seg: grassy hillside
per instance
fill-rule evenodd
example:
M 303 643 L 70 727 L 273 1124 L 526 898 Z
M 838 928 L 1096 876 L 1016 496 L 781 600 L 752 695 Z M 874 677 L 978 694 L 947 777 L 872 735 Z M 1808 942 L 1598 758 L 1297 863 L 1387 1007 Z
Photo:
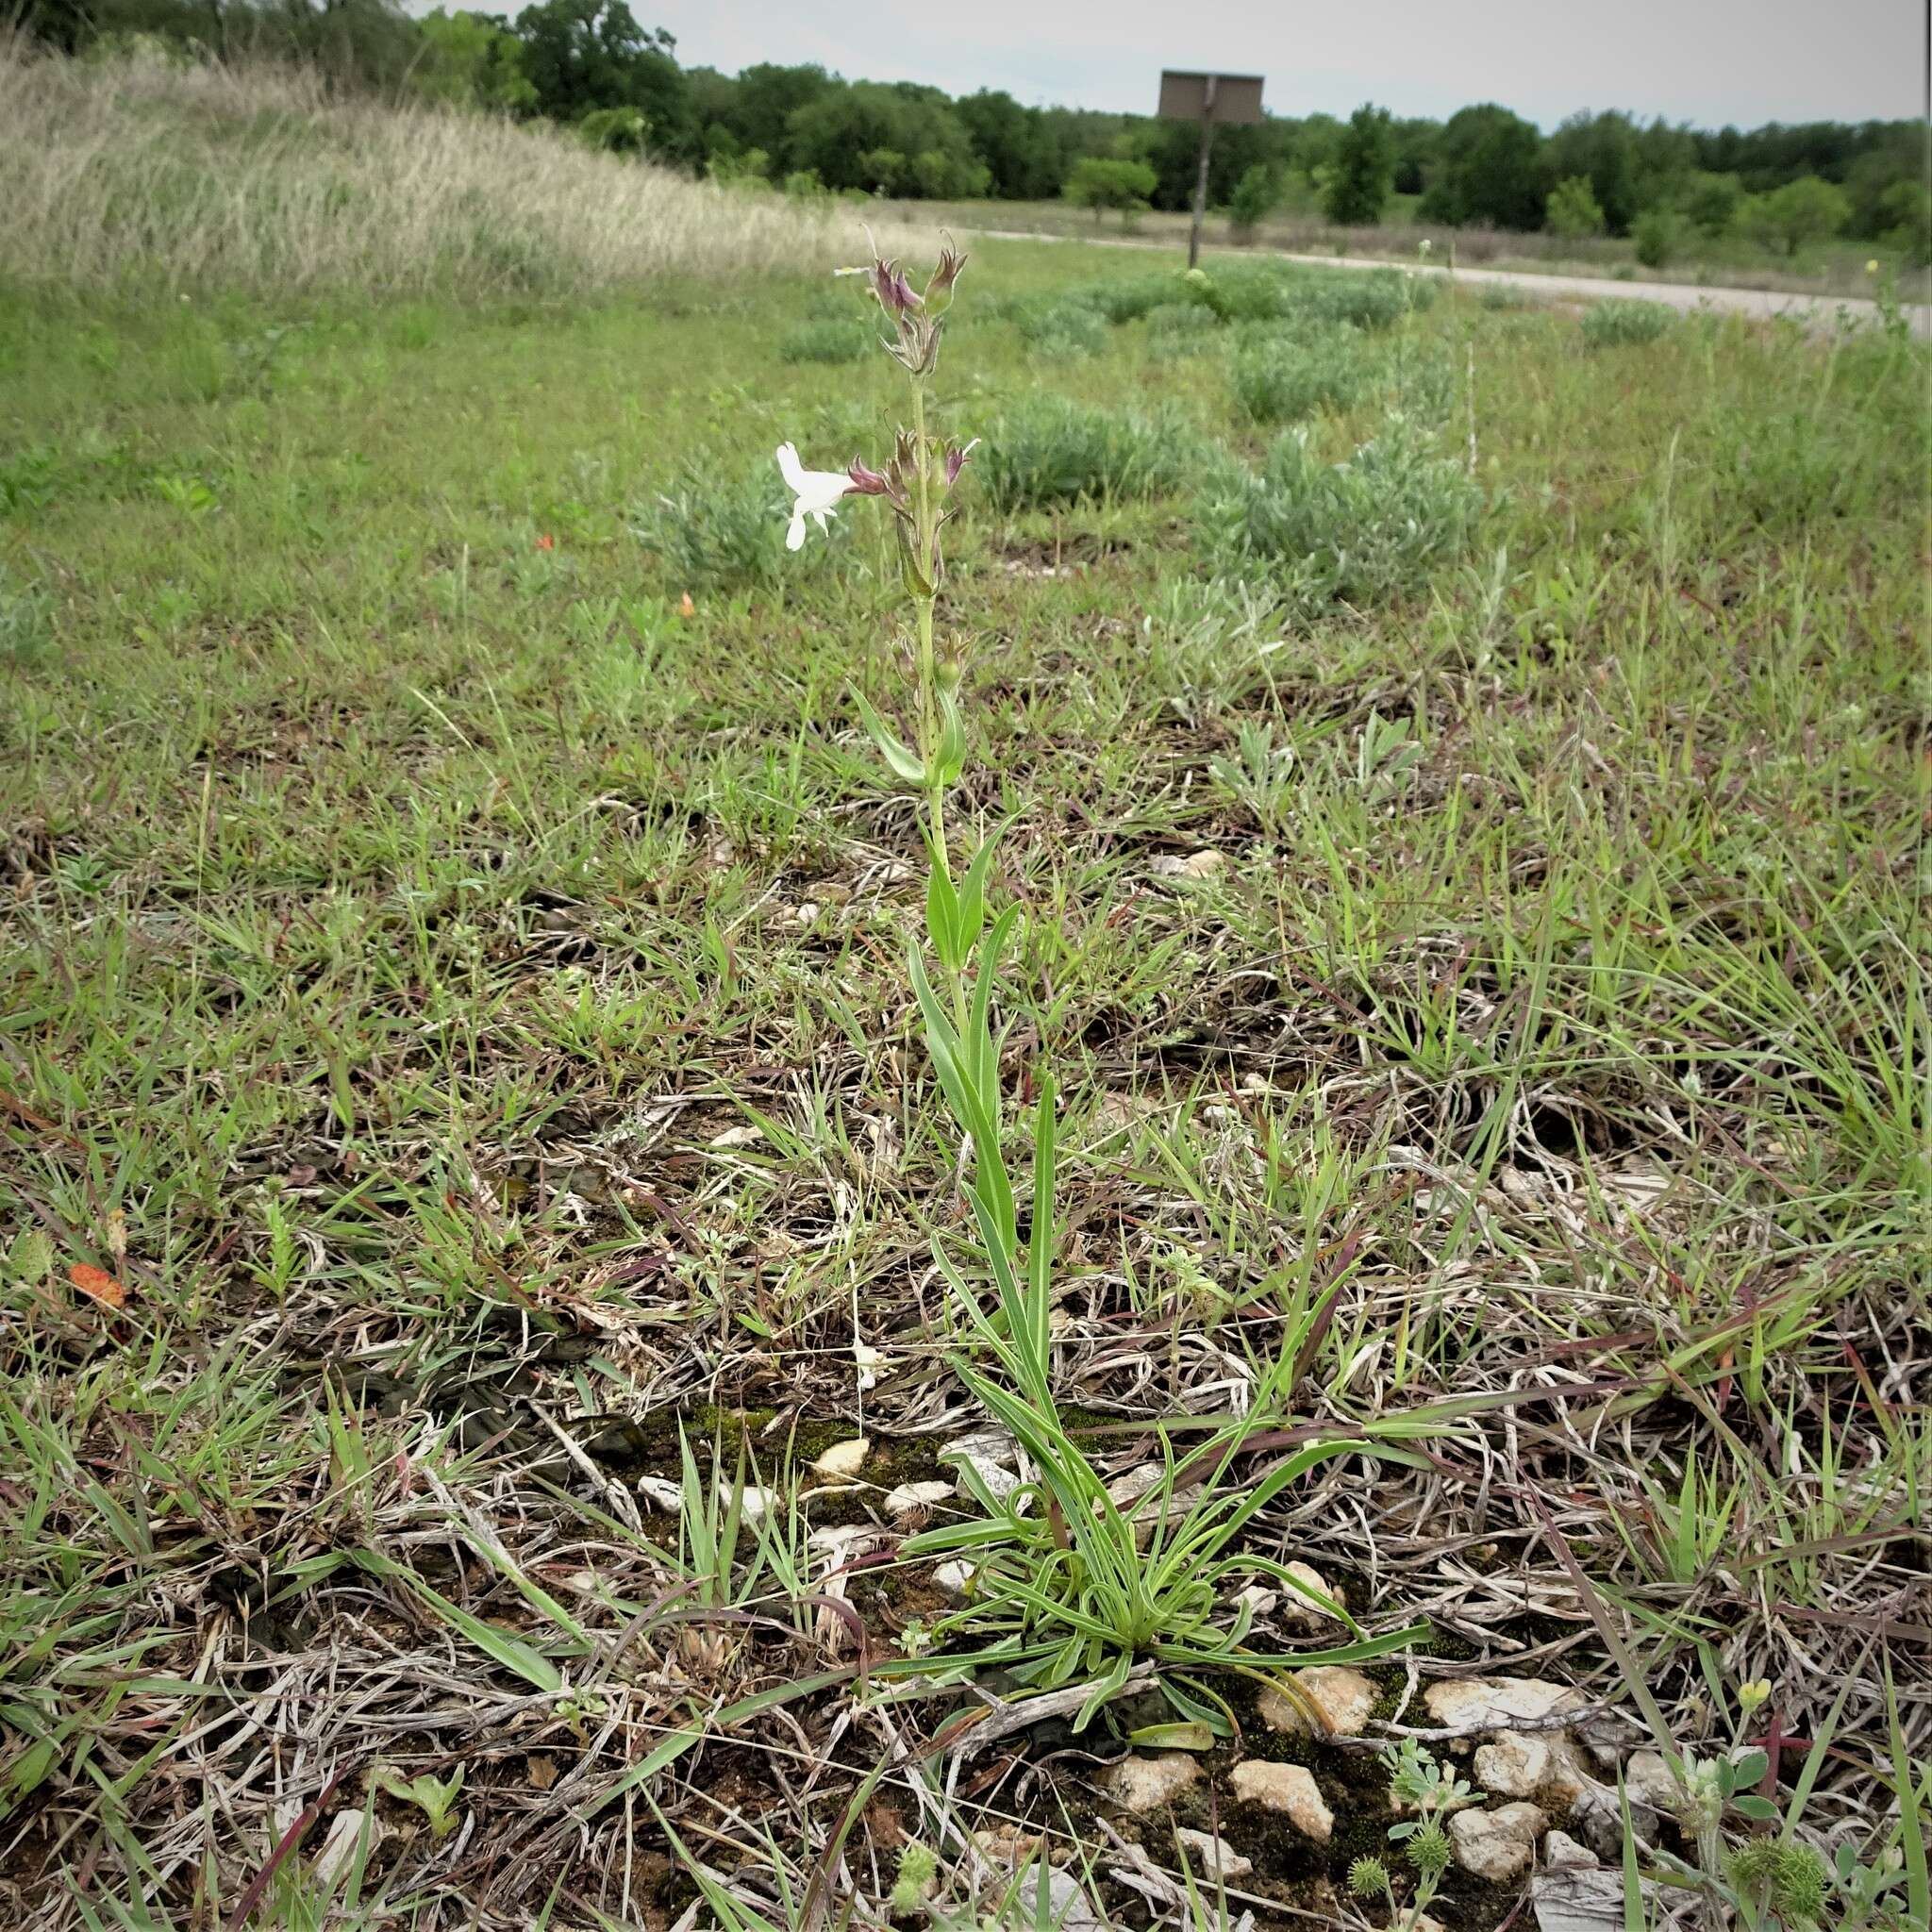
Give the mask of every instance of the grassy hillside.
M 905 394 L 857 286 L 813 275 L 829 237 L 531 136 L 307 102 L 296 133 L 206 75 L 32 76 L 8 68 L 0 110 L 28 271 L 0 305 L 0 1920 L 42 1928 L 458 1927 L 1036 1924 L 1037 1855 L 1122 1923 L 1384 1924 L 1346 1885 L 1395 1816 L 1376 1748 L 1409 1734 L 1504 1793 L 1428 1696 L 1492 1671 L 1581 1693 L 1594 1813 L 1548 1816 L 1620 1857 L 1614 1779 L 1657 1729 L 1706 1757 L 1770 1737 L 1752 1777 L 1903 1926 L 1932 1724 L 1924 1620 L 1924 625 L 1923 351 L 1878 330 L 1832 341 L 1623 306 L 1576 318 L 1372 275 L 1217 266 L 1212 282 L 1075 244 L 990 243 L 969 263 L 931 398 L 945 434 L 978 438 L 947 533 L 940 638 L 962 657 L 971 760 L 948 805 L 960 841 L 1008 824 L 989 894 L 1022 919 L 998 1001 L 1016 1165 L 1049 1065 L 1058 1074 L 1060 1217 L 1048 1284 L 1054 1399 L 1101 1472 L 1129 1485 L 1230 1417 L 1258 1419 L 1227 1468 L 1248 1495 L 1309 1435 L 1363 1444 L 1277 1491 L 1240 1536 L 1240 1561 L 1309 1563 L 1386 1655 L 1348 1742 L 1279 1729 L 1254 1674 L 1348 1634 L 1276 1588 L 1255 1616 L 1249 1669 L 1161 1673 L 1202 1714 L 1178 1733 L 1149 1665 L 1082 1730 L 1076 1701 L 1011 1724 L 1012 1677 L 935 1678 L 983 1613 L 902 1542 L 911 1525 L 979 1518 L 947 1455 L 987 1419 L 960 1374 L 960 1305 L 933 1255 L 970 1268 L 972 1220 L 905 964 L 926 919 L 917 814 L 875 757 L 856 693 L 904 721 L 901 561 L 879 505 L 853 499 L 790 556 L 775 445 L 825 468 L 886 455 Z M 1700 1845 L 1662 1775 L 1632 1856 L 1733 1926 L 1744 1809 Z M 1524 1884 L 1451 1867 L 1431 1913 L 1454 1932 L 1525 1924 Z M 1133 1736 L 1179 1752 L 1171 1805 L 1136 1812 L 1102 1774 Z M 459 300 L 439 279 L 528 291 L 490 210 L 509 210 L 541 291 L 646 279 L 619 299 Z M 1254 1798 L 1257 1766 L 1302 1766 L 1336 1820 L 1318 1841 Z M 1191 1907 L 1174 1825 L 1221 1836 L 1250 1866 Z M 147 234 L 192 302 L 108 299 Z M 325 182 L 354 181 L 385 219 L 337 220 Z
M 384 294 L 583 294 L 662 278 L 803 271 L 852 259 L 864 243 L 859 225 L 844 208 L 812 213 L 774 196 L 734 194 L 651 164 L 593 152 L 552 128 L 331 92 L 314 71 L 197 65 L 153 53 L 84 63 L 34 57 L 26 42 L 0 34 L 0 252 L 13 278 L 102 292 L 131 284 L 301 292 L 357 288 Z

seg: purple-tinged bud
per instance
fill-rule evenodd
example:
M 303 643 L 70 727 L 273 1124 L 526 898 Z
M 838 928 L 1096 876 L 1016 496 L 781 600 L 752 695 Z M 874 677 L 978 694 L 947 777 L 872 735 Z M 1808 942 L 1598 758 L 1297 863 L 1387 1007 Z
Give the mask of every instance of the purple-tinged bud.
M 965 264 L 966 255 L 954 249 L 949 239 L 942 248 L 924 292 L 927 303 L 949 296 Z
M 856 458 L 848 467 L 847 475 L 854 493 L 875 496 L 889 496 L 893 493 L 888 478 L 883 475 L 871 470 Z
M 961 471 L 980 439 L 975 438 L 963 446 L 948 446 L 944 462 L 945 482 L 949 488 L 956 483 Z
M 921 305 L 921 299 L 912 290 L 893 261 L 874 260 L 873 272 L 874 291 L 883 308 L 894 316 L 903 316 Z

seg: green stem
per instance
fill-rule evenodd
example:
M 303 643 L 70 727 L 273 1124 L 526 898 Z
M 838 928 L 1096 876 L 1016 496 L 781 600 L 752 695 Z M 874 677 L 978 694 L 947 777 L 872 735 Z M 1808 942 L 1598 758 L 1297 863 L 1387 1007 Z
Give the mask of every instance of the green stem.
M 928 774 L 927 806 L 931 860 L 946 877 L 951 878 L 945 813 L 944 784 L 939 771 L 941 739 L 934 632 L 936 596 L 917 598 L 917 620 L 921 753 Z M 917 535 L 922 571 L 930 567 L 934 545 L 933 512 L 929 475 L 929 453 L 926 441 L 924 378 L 913 377 L 913 424 L 915 443 Z M 955 1023 L 963 1038 L 968 1026 L 968 992 L 964 973 L 949 973 Z
M 936 687 L 936 667 L 934 635 L 935 597 L 917 599 L 918 659 L 921 749 L 929 774 L 927 807 L 935 862 L 950 876 L 942 782 L 938 774 L 940 737 Z M 923 378 L 913 378 L 913 421 L 916 456 L 917 506 L 917 536 L 922 571 L 930 565 L 933 536 L 924 414 L 924 384 Z

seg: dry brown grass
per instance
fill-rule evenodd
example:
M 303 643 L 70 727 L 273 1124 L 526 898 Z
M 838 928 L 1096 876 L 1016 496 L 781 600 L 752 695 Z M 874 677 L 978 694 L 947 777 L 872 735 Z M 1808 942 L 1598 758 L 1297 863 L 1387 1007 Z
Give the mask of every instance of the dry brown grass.
M 98 291 L 128 283 L 281 290 L 358 289 L 378 292 L 586 293 L 675 275 L 718 278 L 761 271 L 807 271 L 858 258 L 864 241 L 854 212 L 723 190 L 656 166 L 591 152 L 563 132 L 433 108 L 333 95 L 312 73 L 277 68 L 175 64 L 151 56 L 88 63 L 36 56 L 23 40 L 0 37 L 0 255 L 17 277 Z

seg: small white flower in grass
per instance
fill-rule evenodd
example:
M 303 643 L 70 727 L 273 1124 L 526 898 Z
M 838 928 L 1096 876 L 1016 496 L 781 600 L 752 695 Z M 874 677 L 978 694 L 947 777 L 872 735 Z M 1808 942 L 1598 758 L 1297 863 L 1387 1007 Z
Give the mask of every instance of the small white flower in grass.
M 840 499 L 856 487 L 851 477 L 843 473 L 810 471 L 802 468 L 795 446 L 788 442 L 779 445 L 774 455 L 785 485 L 792 491 L 795 499 L 787 534 L 787 548 L 795 551 L 801 548 L 805 540 L 807 516 L 815 517 L 821 528 L 825 529 Z

